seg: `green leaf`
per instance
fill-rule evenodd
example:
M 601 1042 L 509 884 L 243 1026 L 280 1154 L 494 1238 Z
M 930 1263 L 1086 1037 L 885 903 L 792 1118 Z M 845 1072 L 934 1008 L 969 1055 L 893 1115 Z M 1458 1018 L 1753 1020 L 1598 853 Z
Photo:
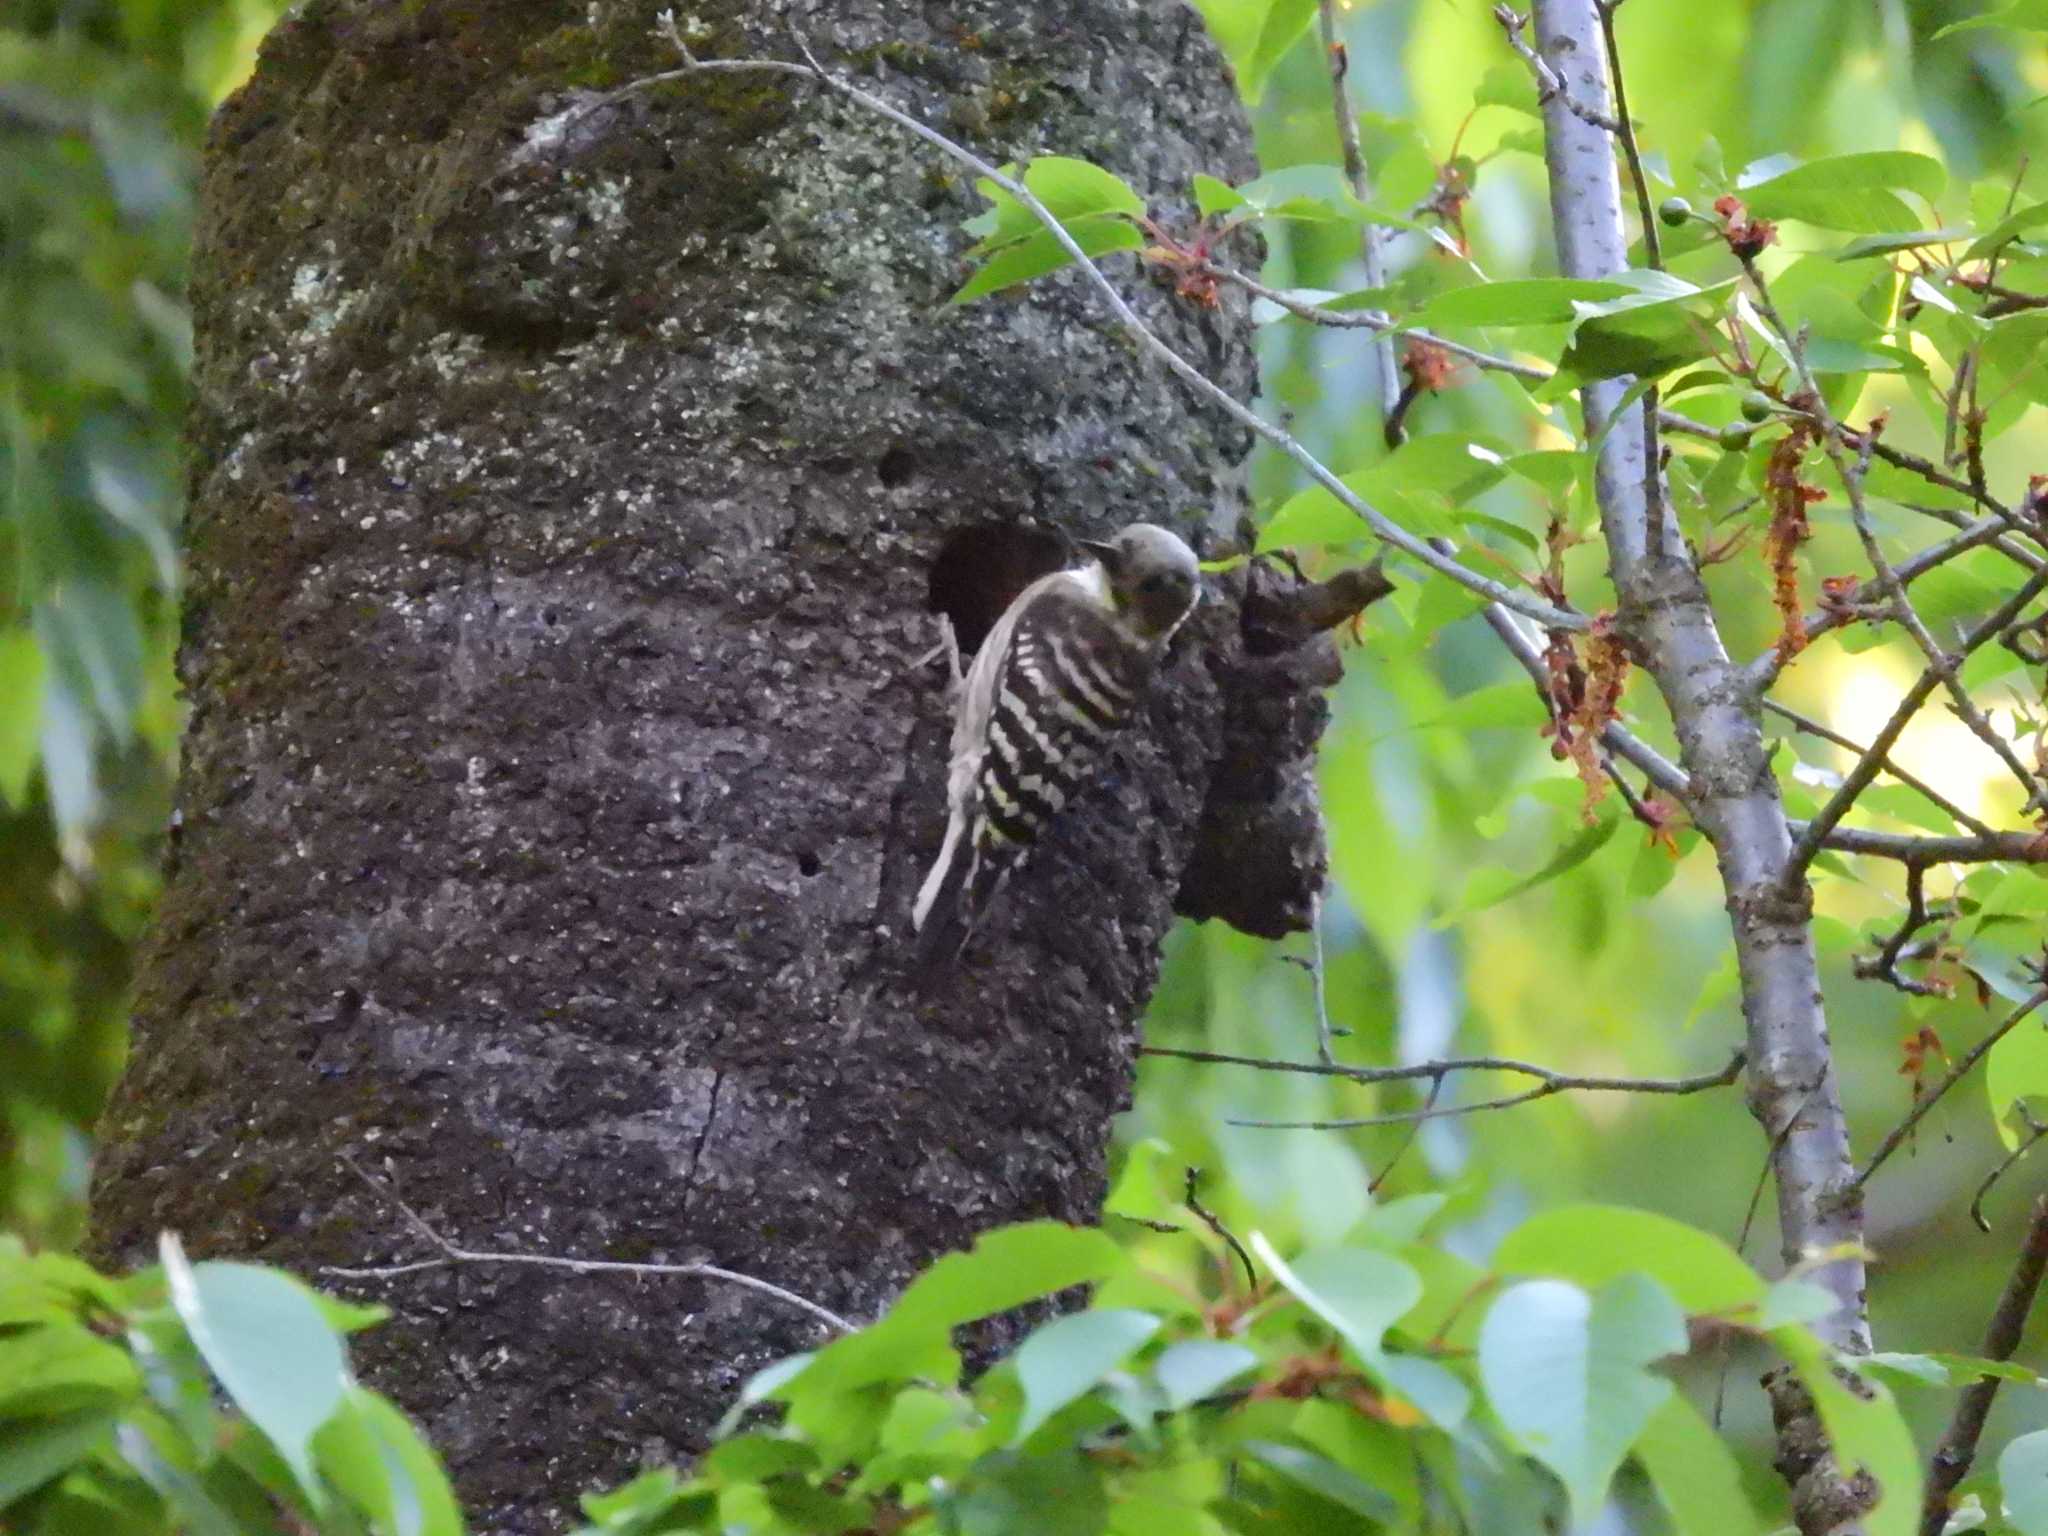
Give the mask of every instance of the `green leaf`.
M 1262 1233 L 1254 1233 L 1250 1240 L 1254 1253 L 1267 1265 L 1282 1286 L 1343 1337 L 1363 1363 L 1376 1366 L 1384 1359 L 1383 1340 L 1388 1328 L 1418 1303 L 1423 1293 L 1422 1281 L 1410 1266 L 1379 1250 L 1358 1248 L 1326 1249 L 1298 1256 L 1291 1264 L 1282 1258 Z
M 1938 160 L 1905 151 L 1880 151 L 1833 156 L 1812 161 L 1738 191 L 1752 216 L 1774 219 L 1795 219 L 1822 227 L 1860 233 L 1886 233 L 1912 230 L 1918 221 L 1911 209 L 1893 193 L 1895 188 L 1910 191 L 1931 202 L 1942 195 L 1948 179 Z
M 844 1391 L 871 1382 L 929 1377 L 951 1381 L 959 1372 L 949 1341 L 952 1328 L 1074 1286 L 1099 1281 L 1125 1268 L 1126 1260 L 1115 1242 L 1099 1230 L 1040 1221 L 996 1229 L 979 1237 L 970 1252 L 948 1254 L 915 1279 L 881 1321 L 793 1363 L 760 1389 L 755 1402 L 772 1398 L 793 1402 L 806 1393 Z
M 1563 1281 L 1542 1280 L 1520 1283 L 1502 1294 L 1490 1309 L 1480 1334 L 1479 1365 L 1487 1396 L 1504 1425 L 1565 1484 L 1577 1522 L 1597 1514 L 1613 1474 L 1641 1431 L 1673 1392 L 1669 1383 L 1645 1370 L 1653 1361 L 1685 1351 L 1685 1316 L 1664 1289 L 1640 1275 L 1624 1276 L 1594 1297 Z
M 1509 471 L 1538 485 L 1553 497 L 1563 497 L 1569 493 L 1581 474 L 1584 460 L 1580 453 L 1574 450 L 1554 449 L 1520 453 L 1507 458 L 1506 465 Z
M 1495 105 L 1504 107 L 1531 117 L 1540 116 L 1539 99 L 1534 81 L 1526 67 L 1518 61 L 1496 63 L 1485 72 L 1474 96 L 1475 106 Z
M 1116 1243 L 1100 1230 L 1036 1220 L 982 1233 L 970 1251 L 946 1255 L 910 1284 L 888 1315 L 889 1321 L 948 1329 L 1074 1286 L 1099 1281 L 1122 1268 L 1126 1259 Z
M 1153 1365 L 1153 1373 L 1169 1411 L 1180 1411 L 1219 1390 L 1224 1384 L 1258 1367 L 1260 1357 L 1241 1345 L 1219 1341 L 1198 1339 L 1179 1342 L 1167 1348 Z
M 1683 1396 L 1675 1393 L 1653 1412 L 1634 1444 L 1634 1453 L 1672 1520 L 1676 1536 L 1735 1536 L 1765 1529 L 1743 1490 L 1740 1467 L 1724 1439 Z
M 212 1261 L 189 1266 L 175 1237 L 167 1232 L 159 1245 L 171 1302 L 209 1368 L 250 1421 L 270 1439 L 317 1506 L 324 1496 L 315 1472 L 312 1448 L 314 1434 L 342 1405 L 349 1379 L 341 1342 L 305 1286 L 281 1272 L 253 1265 Z
M 941 1507 L 950 1522 L 940 1527 L 959 1536 L 1015 1536 L 1028 1531 L 1034 1536 L 1098 1536 L 1108 1515 L 1108 1499 L 1098 1470 L 1088 1457 L 1070 1450 L 1035 1458 L 1012 1451 L 995 1452 L 977 1461 Z
M 1619 818 L 1610 811 L 1603 811 L 1594 825 L 1581 827 L 1537 871 L 1520 877 L 1511 870 L 1488 866 L 1477 867 L 1467 882 L 1456 906 L 1443 914 L 1436 923 L 1439 927 L 1537 888 L 1583 864 L 1611 840 L 1619 825 Z
M 2048 1430 L 2038 1430 L 2015 1438 L 2006 1445 L 1997 1460 L 2000 1491 L 2008 1518 L 2021 1536 L 2048 1536 Z
M 117 1410 L 101 1405 L 26 1425 L 9 1425 L 0 1439 L 0 1510 L 37 1488 L 69 1471 L 108 1444 L 118 1419 Z
M 1965 252 L 1962 260 L 1966 263 L 1987 260 L 2002 248 L 2029 231 L 2048 223 L 2048 202 L 2041 202 L 2016 211 L 1980 237 Z
M 1765 1284 L 1723 1239 L 1657 1213 L 1618 1206 L 1577 1205 L 1542 1213 L 1525 1222 L 1504 1240 L 1495 1254 L 1494 1267 L 1503 1274 L 1543 1274 L 1570 1279 L 1591 1290 L 1636 1271 L 1656 1279 L 1690 1313 L 1722 1312 L 1761 1302 Z
M 1444 526 L 1448 509 L 1483 493 L 1504 478 L 1506 459 L 1486 443 L 1454 434 L 1432 434 L 1415 437 L 1368 468 L 1339 477 L 1342 484 L 1372 508 L 1413 531 L 1436 531 Z M 1367 524 L 1319 484 L 1295 494 L 1276 511 L 1259 534 L 1258 551 L 1348 544 L 1372 537 Z
M 1022 183 L 1053 217 L 1063 223 L 1092 216 L 1113 214 L 1137 217 L 1144 213 L 1144 204 L 1135 191 L 1115 175 L 1087 161 L 1061 156 L 1043 156 L 1030 161 L 1020 172 L 1014 164 L 1004 167 L 1005 172 Z M 968 231 L 982 237 L 969 256 L 985 256 L 1010 244 L 1047 231 L 1039 218 L 995 181 L 982 178 L 975 185 L 992 206 L 967 224 Z
M 1569 323 L 1580 316 L 1579 305 L 1614 301 L 1632 296 L 1637 291 L 1625 282 L 1557 278 L 1495 281 L 1449 290 L 1429 299 L 1412 318 L 1416 324 L 1439 329 L 1452 326 L 1513 326 Z
M 1953 33 L 1986 28 L 2008 28 L 2022 30 L 2048 30 L 2048 0 L 2008 0 L 2008 4 L 1993 7 L 1975 16 L 1943 26 L 1934 35 L 1936 41 Z
M 648 1470 L 621 1487 L 603 1494 L 582 1494 L 579 1505 L 596 1528 L 626 1536 L 651 1536 L 655 1533 L 689 1530 L 716 1512 L 716 1493 L 693 1478 L 687 1485 L 672 1468 Z
M 1786 1276 L 1770 1286 L 1758 1311 L 1755 1326 L 1767 1330 L 1790 1324 L 1816 1324 L 1833 1315 L 1840 1303 L 1833 1293 L 1814 1282 L 1795 1276 Z
M 1004 248 L 984 263 L 967 283 L 950 298 L 949 304 L 961 305 L 1058 270 L 1071 263 L 1072 256 L 1052 232 L 1041 228 L 1038 232 Z M 1090 215 L 1062 222 L 1077 246 L 1091 259 L 1120 250 L 1138 249 L 1144 244 L 1141 234 L 1129 221 L 1117 215 Z
M 1060 156 L 1041 156 L 1024 166 L 1020 180 L 1090 259 L 1110 252 L 1141 247 L 1144 241 L 1132 220 L 1144 214 L 1144 203 L 1134 190 L 1113 174 L 1086 161 Z M 976 186 L 992 207 L 966 226 L 982 238 L 967 254 L 984 263 L 950 302 L 959 305 L 1061 268 L 1073 259 L 1054 233 L 1033 213 L 996 183 L 984 178 Z
M 1317 14 L 1317 0 L 1195 0 L 1196 6 L 1233 69 L 1241 96 L 1247 105 L 1258 105 L 1274 67 L 1306 30 Z
M 1206 218 L 1247 206 L 1246 200 L 1234 187 L 1214 177 L 1198 173 L 1192 177 L 1192 188 L 1199 213 Z
M 1242 1443 L 1246 1454 L 1300 1486 L 1354 1514 L 1382 1524 L 1391 1524 L 1399 1518 L 1400 1508 L 1396 1501 L 1338 1464 L 1311 1451 L 1283 1443 L 1253 1439 Z
M 25 803 L 29 781 L 40 752 L 40 732 L 44 698 L 45 662 L 30 630 L 16 627 L 0 635 L 0 801 L 18 809 Z
M 395 1536 L 462 1536 L 464 1523 L 455 1494 L 440 1461 L 401 1412 L 381 1395 L 356 1386 L 349 1389 L 349 1406 L 374 1440 L 393 1494 Z
M 62 1322 L 0 1333 L 0 1421 L 39 1417 L 117 1402 L 139 1392 L 141 1384 L 136 1368 L 125 1352 L 74 1321 Z
M 35 610 L 35 634 L 53 670 L 80 701 L 90 701 L 98 720 L 118 744 L 130 742 L 143 691 L 143 644 L 134 611 L 125 594 L 111 582 L 96 576 L 60 580 Z
M 1773 1331 L 1770 1337 L 1795 1368 L 1814 1401 L 1839 1463 L 1845 1469 L 1866 1469 L 1876 1480 L 1881 1491 L 1879 1504 L 1866 1521 L 1867 1536 L 1912 1536 L 1918 1530 L 1921 1496 L 1920 1460 L 1911 1435 L 1887 1387 L 1867 1377 L 1860 1378 L 1861 1390 L 1851 1391 L 1837 1375 L 1835 1358 L 1804 1328 L 1790 1327 Z
M 1308 222 L 1330 222 L 1361 225 L 1380 217 L 1357 198 L 1341 170 L 1330 164 L 1311 163 L 1289 166 L 1263 175 L 1237 189 L 1247 205 L 1263 218 L 1277 218 Z
M 763 1482 L 780 1475 L 811 1472 L 817 1468 L 819 1459 L 816 1451 L 806 1443 L 771 1432 L 756 1432 L 724 1439 L 698 1461 L 696 1470 L 701 1474 L 725 1482 Z
M 1037 1329 L 1018 1349 L 1014 1361 L 1025 1396 L 1024 1409 L 1012 1438 L 1012 1445 L 1021 1444 L 1050 1417 L 1098 1384 L 1159 1329 L 1160 1319 L 1148 1313 L 1131 1310 L 1091 1310 L 1059 1318 Z
M 1835 253 L 1835 260 L 1844 262 L 1933 245 L 1953 243 L 1970 238 L 1972 230 L 1961 227 L 1945 227 L 1932 230 L 1917 230 L 1859 237 Z
M 2017 1148 L 2022 1134 L 2011 1113 L 2015 1103 L 2048 1100 L 2048 1023 L 2037 1019 L 2025 1020 L 1992 1046 L 1984 1066 L 1987 1099 L 1997 1131 L 2008 1149 Z
M 1725 282 L 1702 289 L 1661 272 L 1622 273 L 1632 291 L 1628 296 L 1593 302 L 1579 301 L 1574 306 L 1581 319 L 1560 362 L 1559 373 L 1538 391 L 1539 398 L 1556 397 L 1584 380 L 1629 375 L 1650 379 L 1714 354 L 1717 342 L 1716 327 L 1730 284 Z

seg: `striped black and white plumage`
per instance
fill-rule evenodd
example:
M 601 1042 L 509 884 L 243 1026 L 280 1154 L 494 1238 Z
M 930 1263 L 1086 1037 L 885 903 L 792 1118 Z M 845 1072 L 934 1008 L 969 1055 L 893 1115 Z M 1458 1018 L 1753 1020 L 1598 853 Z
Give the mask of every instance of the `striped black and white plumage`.
M 1167 529 L 1140 523 L 1125 528 L 1106 544 L 1086 544 L 1087 563 L 1037 579 L 1009 605 L 976 654 L 958 695 L 949 774 L 949 822 L 944 844 L 917 897 L 913 915 L 921 967 L 945 961 L 957 953 L 1008 874 L 1022 862 L 1048 823 L 1096 776 L 1110 738 L 1132 715 L 1169 638 L 1191 611 L 1199 594 L 1199 565 L 1189 546 Z

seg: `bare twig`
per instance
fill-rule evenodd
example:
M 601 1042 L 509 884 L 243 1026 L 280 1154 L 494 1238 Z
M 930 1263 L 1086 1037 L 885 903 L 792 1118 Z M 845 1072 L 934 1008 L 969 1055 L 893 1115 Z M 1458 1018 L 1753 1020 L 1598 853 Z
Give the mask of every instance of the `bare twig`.
M 1507 4 L 1495 6 L 1493 14 L 1505 34 L 1510 47 L 1524 60 L 1537 81 L 1539 104 L 1556 99 L 1581 120 L 1608 133 L 1619 135 L 1623 126 L 1614 118 L 1576 97 L 1539 53 L 1527 43 L 1523 36 L 1528 20 Z
M 1872 780 L 1908 724 L 1942 680 L 1931 666 L 1916 680 L 1870 746 L 1869 752 L 1854 765 L 1827 804 L 1799 834 L 1782 876 L 1785 888 L 1792 891 L 1803 879 L 1804 870 L 1819 847 L 1826 846 L 1837 825 Z M 2048 570 L 2034 572 L 1997 610 L 1963 637 L 1959 654 L 1964 658 L 1998 635 L 2048 586 Z
M 1345 173 L 1353 194 L 1363 206 L 1371 203 L 1371 187 L 1355 117 L 1347 95 L 1348 53 L 1337 32 L 1334 0 L 1319 0 L 1320 36 L 1331 78 L 1332 104 Z M 1372 346 L 1382 413 L 1390 438 L 1398 432 L 1399 403 L 1403 393 L 1392 340 L 1382 335 Z M 1379 229 L 1369 222 L 1360 231 L 1362 273 L 1367 289 L 1377 289 L 1386 282 Z
M 1886 1135 L 1865 1166 L 1844 1190 L 1845 1197 L 1858 1192 L 1906 1139 L 1924 1117 L 1990 1050 L 1994 1045 L 2048 1001 L 2048 987 L 2042 987 L 2030 995 L 1959 1059 L 1947 1075 L 1933 1087 L 1918 1096 L 1908 1114 Z
M 1901 783 L 1921 794 L 1940 810 L 1979 837 L 1994 837 L 1993 829 L 1888 758 L 1881 758 L 1879 767 Z M 1763 708 L 1792 724 L 1796 729 L 1849 751 L 1861 757 L 1870 750 L 1819 722 L 1769 698 L 1761 700 Z
M 1998 831 L 1989 829 L 1966 836 L 1929 836 L 1830 826 L 1821 837 L 1818 846 L 1840 852 L 1887 859 L 1924 867 L 1941 863 L 2048 862 L 2048 836 L 2026 831 Z M 1691 799 L 1691 780 L 1684 771 L 1616 721 L 1604 726 L 1600 740 L 1607 750 L 1641 770 L 1655 786 L 1685 804 Z M 1541 653 L 1510 616 L 1496 605 L 1488 605 L 1482 615 L 1531 679 L 1540 697 L 1550 699 Z M 1811 823 L 1788 821 L 1788 832 L 1795 840 L 1805 837 Z
M 1846 450 L 1844 428 L 1829 408 L 1806 361 L 1804 335 L 1791 331 L 1774 305 L 1765 278 L 1749 255 L 1739 256 L 1760 313 L 1783 340 L 1802 387 L 1798 404 L 1820 427 L 1822 445 L 1845 487 L 1853 522 L 1866 555 L 1890 604 L 1892 615 L 1922 651 L 1929 670 L 1949 694 L 1956 714 L 2005 764 L 2027 792 L 2027 808 L 2042 804 L 2048 792 L 1991 724 L 1956 677 L 1960 658 L 1950 656 L 1933 638 L 1913 606 L 1905 585 L 1880 549 L 1863 494 L 1864 470 L 1877 445 L 1878 427 L 1866 427 L 1860 438 L 1860 454 L 1853 462 Z M 1983 490 L 1980 434 L 1971 423 L 1982 424 L 1975 410 L 1972 382 L 1973 409 L 1965 421 L 1972 454 L 1972 487 L 1977 493 Z
M 2048 835 L 2017 831 L 1994 832 L 1986 836 L 1971 835 L 1947 836 L 1884 833 L 1868 829 L 1834 826 L 1821 839 L 1819 846 L 1838 852 L 1888 859 L 1907 865 L 1930 866 L 1943 863 L 2048 862 Z M 1788 824 L 1794 838 L 1804 838 L 1813 823 L 1794 821 Z
M 419 1235 L 442 1255 L 438 1258 L 393 1265 L 361 1267 L 322 1266 L 322 1273 L 349 1279 L 385 1279 L 459 1265 L 521 1265 L 565 1271 L 576 1275 L 611 1273 L 651 1277 L 699 1278 L 717 1281 L 763 1294 L 808 1314 L 839 1333 L 857 1333 L 858 1325 L 813 1301 L 771 1282 L 708 1263 L 669 1264 L 582 1259 L 564 1256 L 468 1249 L 453 1243 L 432 1226 L 389 1185 L 374 1179 L 351 1158 L 344 1155 L 339 1161 L 374 1192 L 392 1204 Z
M 1326 1064 L 1334 1062 L 1333 1035 L 1328 1009 L 1322 922 L 1323 902 L 1319 893 L 1313 903 L 1311 930 L 1312 954 L 1312 983 L 1317 1025 L 1317 1044 L 1319 1059 Z
M 1333 310 L 1304 301 L 1285 291 L 1274 288 L 1238 270 L 1210 262 L 1202 270 L 1311 323 L 1328 328 L 1396 332 L 1441 349 L 1484 370 L 1502 372 L 1536 384 L 1551 378 L 1553 370 L 1541 364 L 1521 361 L 1488 352 L 1420 328 L 1406 327 L 1390 316 L 1371 310 Z
M 1674 1079 L 1582 1076 L 1510 1058 L 1489 1056 L 1454 1058 L 1389 1067 L 1369 1067 L 1340 1063 L 1300 1062 L 1180 1048 L 1141 1047 L 1141 1054 L 1208 1064 L 1238 1066 L 1255 1070 L 1334 1077 L 1367 1084 L 1428 1079 L 1438 1084 L 1451 1073 L 1487 1070 L 1537 1078 L 1536 1086 L 1525 1092 L 1482 1103 L 1436 1108 L 1433 1095 L 1424 1109 L 1342 1121 L 1296 1122 L 1232 1120 L 1235 1125 L 1321 1129 L 1407 1123 L 1515 1105 L 1569 1091 L 1688 1094 L 1734 1083 L 1745 1060 L 1740 1051 L 1718 1072 Z
M 1191 1165 L 1185 1169 L 1184 1204 L 1229 1247 L 1244 1267 L 1248 1292 L 1256 1292 L 1258 1288 L 1257 1275 L 1252 1260 L 1241 1242 L 1218 1217 L 1200 1202 L 1196 1191 L 1202 1170 Z
M 1894 570 L 1900 581 L 1908 585 L 1928 572 L 1976 548 L 1991 544 L 2028 569 L 2039 569 L 2045 562 L 2005 537 L 2012 524 L 1996 513 L 1975 520 L 1963 519 L 1956 535 L 1927 547 L 1895 565 Z M 1860 585 L 1844 597 L 1806 615 L 1802 623 L 1810 640 L 1858 619 L 1885 594 L 1876 579 Z M 1788 660 L 1776 644 L 1766 648 L 1743 672 L 1743 686 L 1758 694 L 1773 682 Z
M 1725 1067 L 1716 1072 L 1675 1079 L 1578 1076 L 1522 1063 L 1507 1063 L 1491 1068 L 1535 1075 L 1543 1080 L 1523 1092 L 1478 1102 L 1440 1107 L 1430 1104 L 1420 1109 L 1371 1116 L 1302 1121 L 1231 1119 L 1226 1123 L 1239 1127 L 1273 1129 L 1344 1130 L 1396 1124 L 1410 1124 L 1513 1107 L 1572 1091 L 1683 1095 L 1729 1086 L 1740 1077 L 1745 1058 L 1739 1050 Z M 1472 1065 L 1468 1062 L 1440 1062 L 1419 1064 L 1431 1076 Z M 1289 1064 L 1263 1064 L 1239 1059 L 1237 1063 L 1286 1070 Z M 1419 1075 L 1417 1069 L 1403 1068 L 1383 1070 L 1409 1076 Z
M 1979 1439 L 2000 1384 L 1996 1376 L 1987 1376 L 1965 1387 L 1930 1464 L 1922 1508 L 1921 1536 L 1940 1536 L 1948 1520 L 1950 1495 L 1971 1469 Z M 1992 1360 L 2009 1360 L 2018 1346 L 2048 1263 L 2048 1197 L 2040 1197 L 2033 1206 L 2026 1236 L 2008 1281 L 1988 1323 L 1980 1356 Z
M 1417 1141 L 1425 1121 L 1416 1119 L 1410 1126 L 1380 1172 L 1368 1182 L 1367 1194 L 1377 1194 L 1390 1178 L 1402 1160 Z M 1423 1106 L 1425 1110 L 1434 1110 L 1446 1081 L 1442 1076 L 1431 1080 Z
M 1610 722 L 1602 728 L 1600 739 L 1605 748 L 1642 771 L 1656 787 L 1684 803 L 1690 796 L 1690 781 L 1687 773 L 1617 722 Z M 1550 704 L 1548 678 L 1541 652 L 1507 612 L 1494 604 L 1483 610 L 1483 616 L 1507 650 L 1530 677 L 1540 697 Z
M 2040 1123 L 2023 1105 L 2017 1110 L 2029 1133 L 1980 1183 L 1970 1202 L 1969 1213 L 1973 1222 L 1982 1232 L 1989 1233 L 1992 1227 L 1983 1213 L 1983 1203 L 1997 1183 L 2013 1166 L 2026 1157 L 2041 1140 L 2048 1137 L 2048 1124 Z
M 1901 991 L 1920 996 L 1947 996 L 1950 989 L 1940 982 L 1921 980 L 1903 975 L 1898 969 L 1898 963 L 1907 945 L 1921 928 L 1935 920 L 1926 903 L 1924 891 L 1925 866 L 1910 863 L 1906 869 L 1905 881 L 1907 909 L 1898 927 L 1885 941 L 1875 957 L 1859 958 L 1853 964 L 1854 974 L 1863 979 L 1879 979 Z

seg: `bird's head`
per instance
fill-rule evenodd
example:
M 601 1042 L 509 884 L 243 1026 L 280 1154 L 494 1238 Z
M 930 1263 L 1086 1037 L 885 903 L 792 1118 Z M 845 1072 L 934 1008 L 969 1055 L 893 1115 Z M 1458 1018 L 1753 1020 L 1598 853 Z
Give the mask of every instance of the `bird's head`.
M 1180 537 L 1163 527 L 1137 522 L 1122 529 L 1109 542 L 1082 541 L 1082 547 L 1103 565 L 1117 610 L 1145 638 L 1163 643 L 1188 615 L 1200 595 L 1200 574 L 1197 556 Z

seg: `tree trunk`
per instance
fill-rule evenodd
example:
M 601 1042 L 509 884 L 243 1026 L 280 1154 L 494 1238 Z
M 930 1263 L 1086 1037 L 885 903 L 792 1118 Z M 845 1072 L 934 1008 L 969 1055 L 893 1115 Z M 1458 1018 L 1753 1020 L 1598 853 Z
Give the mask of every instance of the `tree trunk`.
M 1094 1216 L 1111 1116 L 1127 1101 L 1135 1023 L 1199 828 L 1254 848 L 1263 805 L 1283 828 L 1248 923 L 1297 924 L 1322 866 L 1304 764 L 1322 717 L 1310 664 L 1276 695 L 1245 657 L 1234 597 L 1213 592 L 1104 786 L 1068 815 L 944 984 L 925 997 L 906 986 L 908 902 L 941 833 L 947 711 L 927 606 L 933 558 L 962 529 L 1011 529 L 953 549 L 979 579 L 1041 528 L 1097 537 L 1139 517 L 1197 531 L 1237 526 L 1246 436 L 1144 364 L 1070 276 L 977 307 L 947 308 L 974 192 L 919 145 L 843 100 L 772 75 L 704 75 L 609 99 L 603 92 L 674 64 L 641 7 L 313 0 L 281 25 L 212 130 L 193 297 L 198 349 L 184 678 L 192 702 L 172 869 L 141 979 L 131 1068 L 108 1117 L 95 1206 L 102 1252 L 136 1262 L 172 1227 L 197 1251 L 318 1269 L 433 1256 L 390 1203 L 343 1169 L 350 1153 L 466 1246 L 731 1266 L 865 1319 L 932 1257 L 1007 1219 Z M 807 1315 L 741 1288 L 478 1266 L 403 1276 L 371 1288 L 398 1313 L 359 1350 L 370 1377 L 426 1419 L 484 1532 L 552 1529 L 577 1490 L 695 1448 L 748 1371 L 820 1338 Z M 1176 210 L 1194 173 L 1248 174 L 1248 134 L 1226 74 L 1192 11 L 1102 0 L 913 5 L 854 0 L 804 24 L 824 60 L 995 157 L 1085 155 Z M 1121 271 L 1159 331 L 1242 396 L 1254 377 L 1242 307 L 1207 312 Z M 704 57 L 791 55 L 781 4 L 712 0 L 687 18 Z

